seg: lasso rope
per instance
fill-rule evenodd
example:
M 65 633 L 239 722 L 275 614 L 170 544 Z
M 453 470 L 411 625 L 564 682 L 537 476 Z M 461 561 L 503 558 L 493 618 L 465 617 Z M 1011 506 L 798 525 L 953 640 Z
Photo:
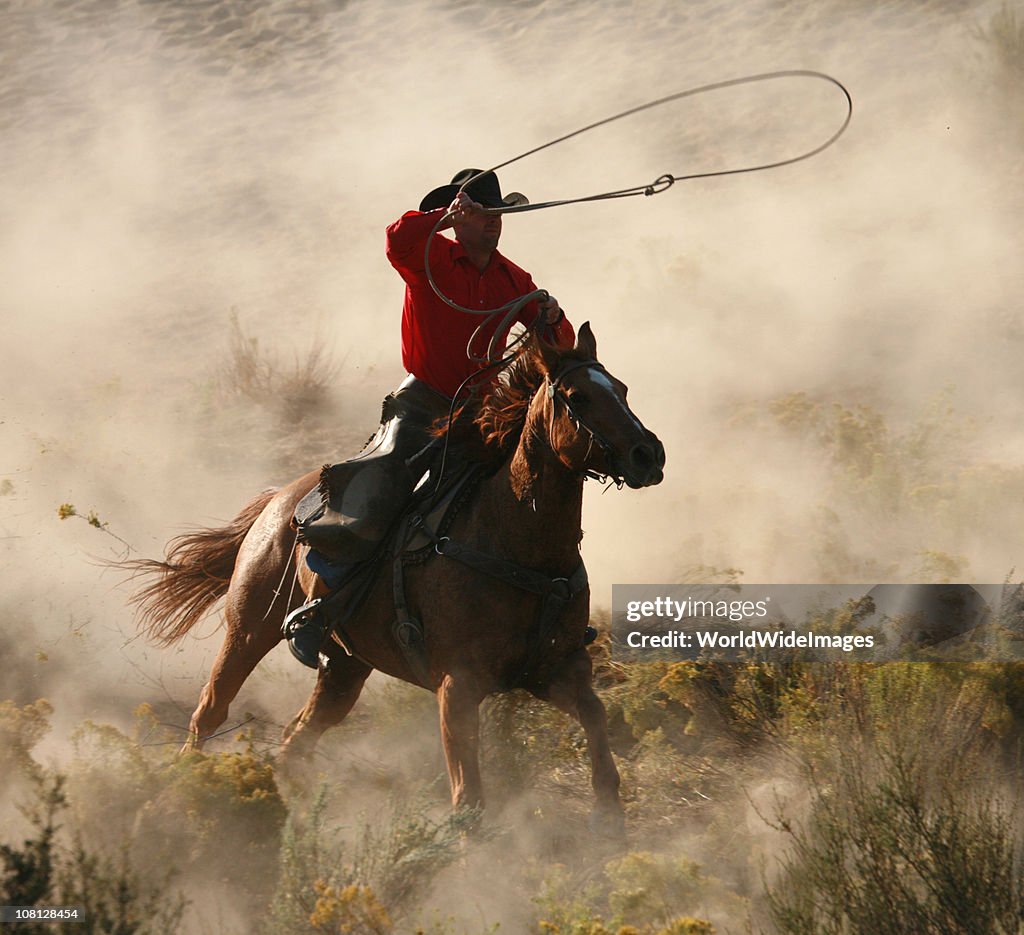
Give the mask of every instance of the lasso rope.
M 463 184 L 461 191 L 482 175 L 503 168 L 531 155 L 592 130 L 632 115 L 685 98 L 741 85 L 788 78 L 808 78 L 822 80 L 838 88 L 846 100 L 846 114 L 841 126 L 825 141 L 812 149 L 795 156 L 771 162 L 738 168 L 677 175 L 669 173 L 663 174 L 649 184 L 577 198 L 485 209 L 487 213 L 515 213 L 579 203 L 644 195 L 649 196 L 667 190 L 675 182 L 705 178 L 749 173 L 791 165 L 813 157 L 833 145 L 846 130 L 852 118 L 853 108 L 852 98 L 847 88 L 831 75 L 811 70 L 786 70 L 758 74 L 709 84 L 675 93 L 626 110 L 562 136 L 525 152 L 480 173 Z
M 783 70 L 732 79 L 685 90 L 636 106 L 580 128 L 483 170 L 461 185 L 460 194 L 477 179 L 584 133 L 632 115 L 689 97 L 718 90 L 766 81 L 790 78 L 810 78 L 830 83 L 842 92 L 846 103 L 846 115 L 840 127 L 824 142 L 798 155 L 775 161 L 737 168 L 685 174 L 665 173 L 650 183 L 612 191 L 569 199 L 554 200 L 533 204 L 482 208 L 486 214 L 520 213 L 573 204 L 658 194 L 680 181 L 750 173 L 791 165 L 809 159 L 833 145 L 846 130 L 852 118 L 853 108 L 852 98 L 846 87 L 832 76 L 814 70 Z M 454 214 L 449 210 L 443 214 L 435 225 L 425 247 L 424 263 L 428 281 L 434 292 L 450 307 L 463 313 L 486 317 L 473 333 L 467 345 L 467 355 L 472 362 L 482 365 L 481 370 L 491 368 L 523 339 L 523 335 L 497 353 L 499 339 L 517 318 L 523 307 L 534 300 L 543 300 L 550 297 L 546 290 L 540 289 L 519 297 L 497 308 L 482 310 L 461 306 L 443 293 L 437 285 L 431 272 L 429 255 L 434 236 Z M 486 355 L 482 358 L 475 355 L 473 346 L 479 333 L 500 315 L 501 319 L 488 345 Z

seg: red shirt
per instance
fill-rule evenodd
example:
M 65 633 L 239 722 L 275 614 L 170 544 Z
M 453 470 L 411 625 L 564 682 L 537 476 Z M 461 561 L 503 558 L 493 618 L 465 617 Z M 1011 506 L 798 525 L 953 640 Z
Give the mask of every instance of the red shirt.
M 452 397 L 462 382 L 481 367 L 467 357 L 467 342 L 485 317 L 461 312 L 448 306 L 432 289 L 424 268 L 424 256 L 427 240 L 443 209 L 425 213 L 411 210 L 387 228 L 387 257 L 406 283 L 402 322 L 402 360 L 407 371 L 447 397 Z M 434 235 L 430 253 L 430 269 L 437 287 L 453 301 L 467 308 L 495 309 L 537 288 L 529 274 L 496 251 L 483 273 L 476 268 L 460 244 L 438 233 Z M 573 346 L 574 330 L 563 316 L 557 324 L 548 328 L 546 338 L 562 346 Z M 474 341 L 473 353 L 480 358 L 484 355 L 501 317 L 496 316 Z M 524 307 L 516 320 L 528 327 L 538 316 L 538 303 L 534 300 Z

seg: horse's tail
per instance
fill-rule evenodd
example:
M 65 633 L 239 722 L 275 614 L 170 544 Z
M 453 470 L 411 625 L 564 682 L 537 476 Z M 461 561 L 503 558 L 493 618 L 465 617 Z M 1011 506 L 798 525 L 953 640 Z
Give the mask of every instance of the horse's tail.
M 138 625 L 150 639 L 164 646 L 174 643 L 186 634 L 208 611 L 214 603 L 226 594 L 243 539 L 277 491 L 267 490 L 251 500 L 228 525 L 214 529 L 202 529 L 176 537 L 169 542 L 165 561 L 142 559 L 122 563 L 132 571 L 133 576 L 155 574 L 159 577 L 133 594 L 129 602 L 136 607 Z

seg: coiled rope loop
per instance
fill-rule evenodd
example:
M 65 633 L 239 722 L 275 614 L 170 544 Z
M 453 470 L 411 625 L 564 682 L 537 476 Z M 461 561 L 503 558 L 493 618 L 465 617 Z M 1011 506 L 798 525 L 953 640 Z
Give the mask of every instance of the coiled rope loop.
M 833 145 L 845 132 L 852 118 L 853 104 L 850 92 L 842 83 L 830 75 L 812 70 L 782 70 L 741 77 L 685 90 L 630 108 L 561 136 L 482 171 L 462 184 L 460 194 L 480 176 L 496 171 L 534 154 L 585 133 L 626 117 L 689 97 L 737 86 L 789 78 L 805 78 L 825 81 L 838 89 L 845 99 L 846 114 L 839 128 L 822 143 L 798 155 L 775 161 L 737 168 L 682 174 L 665 173 L 650 183 L 623 189 L 567 199 L 483 209 L 487 214 L 511 214 L 581 203 L 659 194 L 681 181 L 757 172 L 794 164 L 809 159 Z M 429 252 L 434 236 L 453 216 L 450 210 L 440 217 L 427 241 L 424 262 L 427 278 L 433 290 L 444 302 L 457 311 L 484 317 L 467 343 L 467 357 L 487 370 L 497 364 L 524 339 L 524 334 L 511 344 L 498 350 L 499 337 L 512 325 L 525 305 L 535 300 L 543 301 L 549 297 L 547 290 L 539 289 L 519 297 L 497 308 L 482 310 L 461 306 L 443 293 L 434 280 L 430 267 Z M 494 320 L 500 317 L 500 322 L 491 339 L 484 357 L 477 356 L 473 349 L 477 336 Z

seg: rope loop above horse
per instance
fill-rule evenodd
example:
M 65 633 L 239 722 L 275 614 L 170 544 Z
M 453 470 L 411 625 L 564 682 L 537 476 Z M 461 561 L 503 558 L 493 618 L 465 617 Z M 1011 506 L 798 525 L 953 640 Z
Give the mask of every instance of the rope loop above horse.
M 690 88 L 630 108 L 570 132 L 495 165 L 466 180 L 460 188 L 460 194 L 477 179 L 582 134 L 635 114 L 690 97 L 737 86 L 791 78 L 822 80 L 832 85 L 843 94 L 846 110 L 842 124 L 822 143 L 797 155 L 774 161 L 736 168 L 683 174 L 665 173 L 649 183 L 585 196 L 535 203 L 482 208 L 486 214 L 513 214 L 583 203 L 660 194 L 673 186 L 676 182 L 757 172 L 795 164 L 811 158 L 829 148 L 844 134 L 852 119 L 853 103 L 849 90 L 835 77 L 815 70 L 795 69 L 755 74 Z M 467 344 L 467 357 L 485 370 L 501 362 L 523 337 L 498 350 L 499 339 L 516 320 L 524 307 L 532 301 L 543 301 L 549 297 L 547 290 L 539 289 L 519 297 L 497 308 L 481 310 L 462 306 L 444 294 L 434 280 L 430 265 L 430 247 L 435 235 L 453 216 L 448 210 L 439 219 L 427 240 L 423 264 L 429 284 L 438 297 L 456 311 L 484 317 Z M 484 357 L 477 356 L 473 349 L 477 336 L 497 318 L 500 322 L 493 333 Z

